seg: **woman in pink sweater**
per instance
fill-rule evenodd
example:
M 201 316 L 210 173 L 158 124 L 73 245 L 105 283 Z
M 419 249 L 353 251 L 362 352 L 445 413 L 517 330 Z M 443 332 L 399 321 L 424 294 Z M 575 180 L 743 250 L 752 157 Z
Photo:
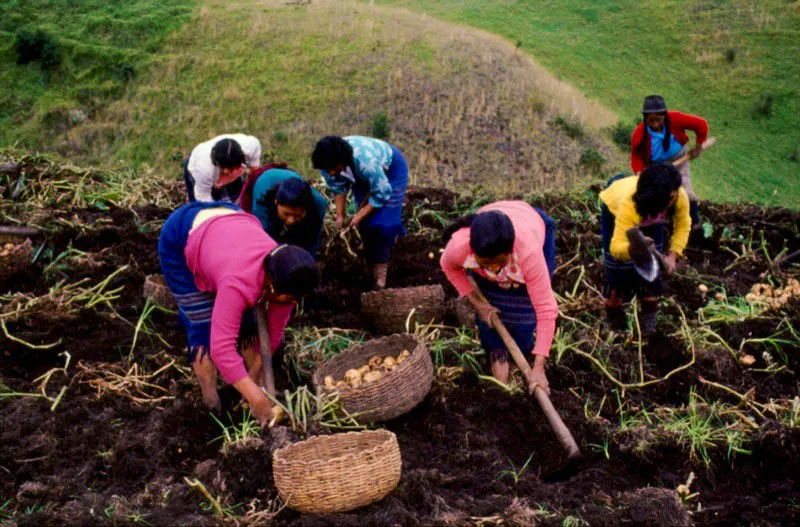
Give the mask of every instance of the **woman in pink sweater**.
M 220 402 L 216 387 L 217 369 L 226 381 L 234 386 L 249 403 L 254 417 L 264 425 L 270 418 L 272 405 L 259 386 L 261 364 L 252 347 L 243 349 L 244 358 L 238 351 L 237 342 L 255 336 L 255 325 L 251 310 L 260 304 L 267 303 L 267 323 L 272 354 L 279 346 L 294 303 L 301 297 L 313 291 L 318 281 L 317 269 L 313 257 L 305 250 L 295 246 L 279 245 L 265 233 L 258 219 L 243 212 L 234 204 L 219 202 L 195 202 L 183 206 L 172 213 L 163 226 L 159 240 L 159 258 L 166 281 L 178 304 L 179 317 L 187 332 L 189 358 L 200 384 L 204 402 L 209 408 L 220 411 Z
M 551 279 L 555 266 L 555 222 L 541 211 L 522 201 L 500 201 L 482 207 L 478 213 L 459 219 L 445 231 L 446 248 L 439 262 L 448 279 L 462 296 L 466 296 L 476 309 L 480 338 L 483 347 L 490 355 L 493 376 L 505 384 L 509 375 L 508 352 L 502 340 L 493 328 L 493 317 L 498 316 L 528 360 L 535 356 L 528 382 L 531 393 L 538 385 L 549 392 L 549 387 L 544 367 L 554 335 L 558 308 L 551 286 Z M 488 300 L 488 304 L 478 300 L 468 279 L 468 274 L 472 276 Z

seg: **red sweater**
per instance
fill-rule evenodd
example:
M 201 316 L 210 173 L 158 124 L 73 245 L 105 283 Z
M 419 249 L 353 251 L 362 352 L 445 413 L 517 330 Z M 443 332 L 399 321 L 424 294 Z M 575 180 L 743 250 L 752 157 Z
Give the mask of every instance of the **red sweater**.
M 667 113 L 670 123 L 670 131 L 681 145 L 685 145 L 689 140 L 686 130 L 690 130 L 694 132 L 696 136 L 696 144 L 702 144 L 706 139 L 709 131 L 708 122 L 704 119 L 700 117 L 675 111 L 668 111 Z M 645 138 L 645 123 L 643 122 L 637 126 L 632 135 L 631 148 L 631 165 L 633 172 L 637 174 L 641 172 L 650 161 L 650 146 L 649 133 Z M 640 150 L 638 145 L 644 140 L 645 142 Z

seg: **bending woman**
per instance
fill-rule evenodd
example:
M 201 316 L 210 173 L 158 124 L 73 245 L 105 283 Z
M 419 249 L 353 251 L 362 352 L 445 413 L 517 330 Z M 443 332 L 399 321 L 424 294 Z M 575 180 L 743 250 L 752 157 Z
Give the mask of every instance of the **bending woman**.
M 549 392 L 544 366 L 553 340 L 558 309 L 550 282 L 555 268 L 555 222 L 541 211 L 522 201 L 501 201 L 481 207 L 477 214 L 463 217 L 445 230 L 446 248 L 439 262 L 448 279 L 462 296 L 466 296 L 476 309 L 481 344 L 491 358 L 492 373 L 500 382 L 507 383 L 509 375 L 508 351 L 500 336 L 493 328 L 492 317 L 498 316 L 528 360 L 534 360 L 528 381 L 531 394 L 537 385 Z M 468 274 L 473 277 L 489 303 L 482 303 L 476 296 L 467 278 Z
M 195 147 L 184 165 L 184 178 L 189 202 L 235 201 L 238 197 L 242 187 L 242 176 L 245 166 L 253 168 L 260 166 L 261 148 L 259 140 L 255 137 L 243 134 L 229 134 L 218 136 Z
M 296 172 L 287 169 L 273 168 L 261 173 L 253 186 L 251 206 L 252 214 L 258 218 L 264 230 L 276 241 L 302 247 L 313 255 L 317 253 L 324 219 L 329 202 Z
M 689 198 L 681 183 L 681 175 L 675 167 L 668 163 L 656 163 L 648 165 L 639 176 L 618 175 L 609 180 L 607 187 L 599 195 L 601 202 L 601 221 L 604 262 L 606 270 L 605 298 L 607 322 L 614 331 L 625 331 L 627 327 L 623 304 L 638 295 L 641 305 L 640 325 L 643 333 L 655 332 L 659 296 L 663 295 L 663 284 L 660 274 L 651 283 L 639 275 L 635 268 L 629 252 L 630 246 L 627 235 L 627 230 L 638 226 L 644 235 L 650 238 L 657 251 L 663 252 L 664 238 L 664 224 L 671 213 L 673 228 L 669 250 L 664 259 L 668 267 L 666 271 L 670 273 L 675 270 L 677 257 L 681 255 L 688 241 L 691 225 Z
M 217 411 L 221 409 L 216 384 L 217 369 L 229 384 L 233 385 L 249 403 L 254 417 L 263 424 L 269 421 L 272 405 L 259 386 L 261 365 L 260 358 L 251 348 L 243 350 L 244 358 L 237 351 L 237 340 L 255 337 L 256 329 L 251 311 L 259 304 L 268 303 L 267 318 L 271 352 L 275 352 L 280 343 L 294 303 L 301 297 L 312 292 L 319 280 L 314 260 L 308 252 L 298 247 L 278 244 L 264 232 L 258 220 L 229 203 L 219 202 L 204 203 L 197 202 L 182 206 L 171 214 L 162 228 L 158 249 L 162 271 L 178 305 L 179 317 L 187 333 L 189 359 L 198 378 L 205 405 Z
M 356 136 L 345 137 L 329 136 L 318 141 L 312 155 L 313 168 L 319 169 L 325 182 L 335 195 L 336 213 L 336 225 L 340 230 L 346 226 L 347 193 L 352 189 L 357 209 L 348 225 L 357 227 L 364 243 L 367 263 L 373 267 L 375 287 L 380 289 L 386 286 L 388 264 L 392 247 L 398 237 L 406 234 L 401 217 L 408 181 L 408 167 L 402 152 L 396 147 L 378 139 Z

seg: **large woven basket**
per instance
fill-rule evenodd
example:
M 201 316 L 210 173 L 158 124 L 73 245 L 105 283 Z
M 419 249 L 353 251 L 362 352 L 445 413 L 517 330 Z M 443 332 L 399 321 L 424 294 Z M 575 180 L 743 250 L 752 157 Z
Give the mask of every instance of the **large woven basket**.
M 426 324 L 434 320 L 440 320 L 444 312 L 444 291 L 441 285 L 432 285 L 407 288 L 388 289 L 363 293 L 361 297 L 362 310 L 369 318 L 372 323 L 379 332 L 385 334 L 391 334 L 406 331 L 406 323 L 410 313 L 414 310 L 413 318 L 417 323 Z M 413 326 L 407 329 L 413 330 Z
M 26 239 L 22 244 L 14 244 L 10 242 L 0 245 L 0 280 L 6 280 L 23 270 L 30 265 L 32 254 L 32 243 L 30 239 Z
M 329 375 L 338 380 L 342 379 L 347 370 L 363 366 L 375 355 L 382 357 L 390 356 L 397 357 L 404 349 L 410 351 L 411 355 L 394 369 L 386 373 L 378 380 L 357 387 L 340 390 L 340 402 L 343 408 L 362 423 L 386 421 L 407 413 L 424 399 L 430 390 L 433 377 L 433 367 L 430 355 L 424 344 L 413 334 L 398 334 L 369 341 L 351 348 L 325 362 L 314 375 L 314 383 L 319 394 L 325 390 L 324 379 Z
M 278 449 L 273 456 L 273 469 L 276 487 L 282 499 L 290 507 L 303 513 L 327 513 L 342 512 L 368 505 L 383 498 L 395 489 L 401 477 L 401 455 L 395 434 L 386 430 L 379 430 L 346 433 L 327 436 L 319 436 Z
M 174 297 L 167 285 L 162 274 L 153 274 L 146 276 L 143 287 L 143 296 L 145 299 L 150 298 L 156 304 L 167 309 L 176 309 L 177 307 Z

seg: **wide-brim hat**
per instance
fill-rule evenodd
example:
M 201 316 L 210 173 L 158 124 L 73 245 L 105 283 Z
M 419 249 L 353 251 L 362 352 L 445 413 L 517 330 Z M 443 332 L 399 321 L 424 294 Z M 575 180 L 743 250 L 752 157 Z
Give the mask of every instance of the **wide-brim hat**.
M 644 100 L 641 112 L 644 114 L 655 113 L 662 113 L 667 112 L 667 108 L 664 100 L 662 96 L 658 95 L 648 95 Z

